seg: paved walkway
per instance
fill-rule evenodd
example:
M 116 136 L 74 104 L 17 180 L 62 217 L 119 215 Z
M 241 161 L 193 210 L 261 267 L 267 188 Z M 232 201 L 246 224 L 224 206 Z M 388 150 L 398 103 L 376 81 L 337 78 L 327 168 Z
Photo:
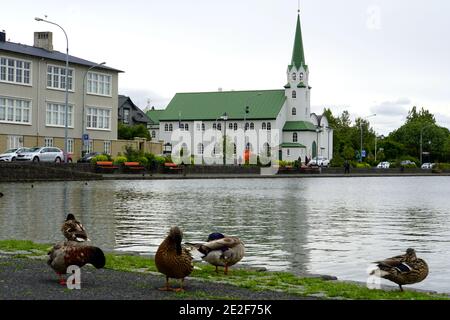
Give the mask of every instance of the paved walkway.
M 128 300 L 207 299 L 217 298 L 221 299 L 230 298 L 245 300 L 301 300 L 306 298 L 275 292 L 256 292 L 233 286 L 217 283 L 195 280 L 187 278 L 185 281 L 186 293 L 179 294 L 172 292 L 163 292 L 156 289 L 164 285 L 165 277 L 161 275 L 117 271 L 106 269 L 96 269 L 90 266 L 86 266 L 81 269 L 81 290 L 70 290 L 58 283 L 56 275 L 44 260 L 35 260 L 28 258 L 15 258 L 0 255 L 0 300 L 4 299 L 13 300 L 22 299 L 57 300 L 96 300 L 113 299 Z M 178 286 L 180 281 L 172 280 L 174 285 Z

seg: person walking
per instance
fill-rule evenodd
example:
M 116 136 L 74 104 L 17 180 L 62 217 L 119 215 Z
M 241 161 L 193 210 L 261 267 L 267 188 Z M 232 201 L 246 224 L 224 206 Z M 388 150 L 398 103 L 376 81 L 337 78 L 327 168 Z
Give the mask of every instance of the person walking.
M 350 164 L 348 160 L 345 160 L 344 165 L 344 172 L 345 174 L 349 174 L 350 172 Z

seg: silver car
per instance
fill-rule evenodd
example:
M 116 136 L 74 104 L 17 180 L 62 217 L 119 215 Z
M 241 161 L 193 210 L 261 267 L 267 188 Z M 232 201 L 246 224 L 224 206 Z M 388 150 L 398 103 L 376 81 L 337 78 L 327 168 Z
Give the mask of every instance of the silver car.
M 41 162 L 39 161 L 46 162 L 54 162 L 59 163 L 64 160 L 64 154 L 62 150 L 58 148 L 54 147 L 33 147 L 35 148 L 30 148 L 27 152 L 23 152 L 17 155 L 16 161 L 24 161 Z
M 13 148 L 5 151 L 4 153 L 0 154 L 0 161 L 8 162 L 15 161 L 17 157 L 18 154 L 22 152 L 25 152 L 29 149 L 27 148 Z

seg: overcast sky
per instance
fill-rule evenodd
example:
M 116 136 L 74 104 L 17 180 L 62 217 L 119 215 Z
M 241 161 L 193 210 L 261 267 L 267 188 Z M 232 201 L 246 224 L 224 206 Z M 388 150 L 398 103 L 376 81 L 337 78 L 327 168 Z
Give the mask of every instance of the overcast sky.
M 107 65 L 126 71 L 119 77 L 119 93 L 129 95 L 141 108 L 145 108 L 148 99 L 157 108 L 164 108 L 176 92 L 231 90 L 282 89 L 286 81 L 286 69 L 291 59 L 297 11 L 297 0 L 212 0 L 130 1 L 83 0 L 64 2 L 58 0 L 10 1 L 3 3 L 0 13 L 0 29 L 4 29 L 10 41 L 33 45 L 33 31 L 54 31 L 54 50 L 65 51 L 65 39 L 61 31 L 53 26 L 35 21 L 34 17 L 47 15 L 49 19 L 62 25 L 68 33 L 70 54 L 96 62 L 106 61 Z M 410 108 L 414 105 L 426 107 L 435 114 L 440 125 L 450 128 L 450 0 L 420 0 L 301 0 L 301 18 L 306 61 L 310 68 L 311 102 L 313 112 L 321 113 L 324 107 L 330 107 L 335 115 L 349 109 L 352 118 L 377 114 L 370 122 L 379 134 L 386 134 L 402 124 Z

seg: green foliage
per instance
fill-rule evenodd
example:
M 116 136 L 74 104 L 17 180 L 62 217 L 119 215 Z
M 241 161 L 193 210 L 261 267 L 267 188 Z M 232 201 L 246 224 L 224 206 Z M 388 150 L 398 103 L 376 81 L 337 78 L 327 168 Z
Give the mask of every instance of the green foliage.
M 123 164 L 123 163 L 128 161 L 127 157 L 123 156 L 118 156 L 114 159 L 113 163 L 114 161 L 114 164 L 119 165 Z
M 132 147 L 133 146 L 128 145 L 126 147 L 125 145 L 125 150 L 124 154 L 130 162 L 139 162 L 138 158 L 144 157 L 144 153 L 142 151 L 136 150 Z
M 373 167 L 368 163 L 364 162 L 359 163 L 358 161 L 356 164 L 356 168 L 369 168 Z
M 294 166 L 294 162 L 282 160 L 278 160 L 277 162 L 280 167 L 283 168 L 289 166 Z
M 103 155 L 98 155 L 92 158 L 90 162 L 93 164 L 95 164 L 99 161 L 110 161 L 110 159 L 107 155 L 101 154 Z
M 147 158 L 148 157 L 143 156 L 141 158 L 140 156 L 137 160 L 141 165 L 146 166 L 148 165 L 149 161 Z
M 165 162 L 167 162 L 165 157 L 161 156 L 155 156 L 154 159 L 155 162 L 160 165 L 164 165 Z
M 145 138 L 149 141 L 151 139 L 150 134 L 148 130 L 145 125 L 142 124 L 130 126 L 120 123 L 118 125 L 118 139 L 128 140 L 132 140 L 136 137 Z

